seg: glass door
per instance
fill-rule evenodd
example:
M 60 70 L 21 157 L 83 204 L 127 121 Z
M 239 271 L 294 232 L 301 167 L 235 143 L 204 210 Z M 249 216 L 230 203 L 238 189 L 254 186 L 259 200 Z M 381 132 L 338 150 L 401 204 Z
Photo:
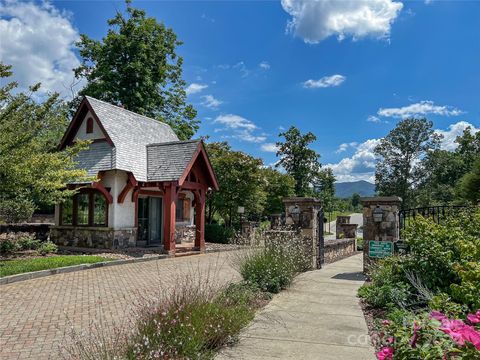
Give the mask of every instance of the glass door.
M 148 245 L 160 245 L 162 238 L 162 198 L 158 197 L 150 197 L 149 210 L 149 238 Z

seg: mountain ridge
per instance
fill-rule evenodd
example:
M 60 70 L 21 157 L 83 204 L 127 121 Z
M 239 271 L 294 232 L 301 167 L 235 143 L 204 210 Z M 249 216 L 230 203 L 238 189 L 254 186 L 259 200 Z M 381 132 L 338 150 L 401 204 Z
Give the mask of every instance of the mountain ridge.
M 351 197 L 354 193 L 358 193 L 360 196 L 364 197 L 371 196 L 375 195 L 375 186 L 376 185 L 364 180 L 358 180 L 360 181 L 346 182 L 341 182 L 335 183 L 335 193 L 336 197 L 343 198 L 347 198 Z

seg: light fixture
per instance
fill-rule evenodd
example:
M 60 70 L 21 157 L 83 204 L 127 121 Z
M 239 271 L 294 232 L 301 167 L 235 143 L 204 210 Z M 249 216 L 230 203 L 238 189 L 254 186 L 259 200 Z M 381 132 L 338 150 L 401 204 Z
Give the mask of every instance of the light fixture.
M 377 205 L 373 212 L 373 216 L 374 222 L 378 223 L 382 222 L 383 218 L 384 211 Z
M 294 222 L 298 223 L 300 216 L 300 209 L 298 205 L 296 204 L 290 211 L 290 215 L 291 215 Z

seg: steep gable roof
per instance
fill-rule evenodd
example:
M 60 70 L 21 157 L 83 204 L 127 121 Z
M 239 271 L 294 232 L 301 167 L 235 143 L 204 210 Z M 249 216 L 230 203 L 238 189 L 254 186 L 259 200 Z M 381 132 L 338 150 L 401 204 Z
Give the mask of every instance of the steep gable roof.
M 147 181 L 147 161 L 146 144 L 178 141 L 179 139 L 169 125 L 161 122 L 91 97 L 85 96 L 80 105 L 60 144 L 60 148 L 67 146 L 74 138 L 81 122 L 88 111 L 92 113 L 101 129 L 104 133 L 108 143 L 113 147 L 112 152 L 111 169 L 118 169 L 132 172 L 137 180 L 142 181 Z M 94 151 L 96 147 L 92 147 L 84 153 L 79 155 L 80 160 L 79 165 L 85 164 L 81 160 L 81 158 L 87 156 L 86 152 L 90 152 L 90 163 L 94 163 L 97 156 L 105 156 Z M 86 169 L 90 172 L 90 168 Z
M 113 142 L 116 149 L 116 168 L 132 172 L 138 181 L 147 181 L 147 158 L 146 145 L 153 143 L 161 143 L 165 142 L 178 141 L 179 139 L 169 125 L 111 104 L 86 96 L 86 98 L 90 105 Z
M 206 167 L 205 172 L 209 178 L 208 183 L 213 189 L 218 189 L 218 184 L 203 144 L 202 140 L 190 140 L 188 141 L 178 141 L 166 143 L 150 144 L 147 147 L 147 177 L 148 181 L 179 181 L 180 185 L 185 179 L 194 164 L 201 155 L 203 158 L 203 166 Z

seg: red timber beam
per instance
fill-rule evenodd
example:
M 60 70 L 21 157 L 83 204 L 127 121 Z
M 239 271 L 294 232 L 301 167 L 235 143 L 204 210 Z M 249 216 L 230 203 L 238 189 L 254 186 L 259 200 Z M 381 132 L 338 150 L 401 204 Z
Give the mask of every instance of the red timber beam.
M 206 193 L 205 189 L 199 189 L 194 191 L 195 201 L 195 217 L 196 217 L 195 221 L 196 225 L 195 244 L 194 243 L 195 249 L 201 252 L 205 252 L 206 247 L 205 244 L 205 211 Z
M 128 172 L 128 176 L 127 181 L 124 187 L 121 192 L 118 196 L 117 202 L 119 203 L 123 203 L 128 193 L 131 189 L 136 188 L 138 184 L 134 176 L 131 172 Z
M 176 182 L 169 183 L 165 183 L 165 189 L 163 198 L 164 204 L 164 251 L 169 254 L 175 254 L 175 226 L 176 204 L 179 189 Z
M 109 191 L 104 187 L 104 185 L 98 182 L 94 182 L 91 184 L 91 188 L 95 189 L 102 193 L 109 204 L 112 204 L 113 200 L 113 198 Z

